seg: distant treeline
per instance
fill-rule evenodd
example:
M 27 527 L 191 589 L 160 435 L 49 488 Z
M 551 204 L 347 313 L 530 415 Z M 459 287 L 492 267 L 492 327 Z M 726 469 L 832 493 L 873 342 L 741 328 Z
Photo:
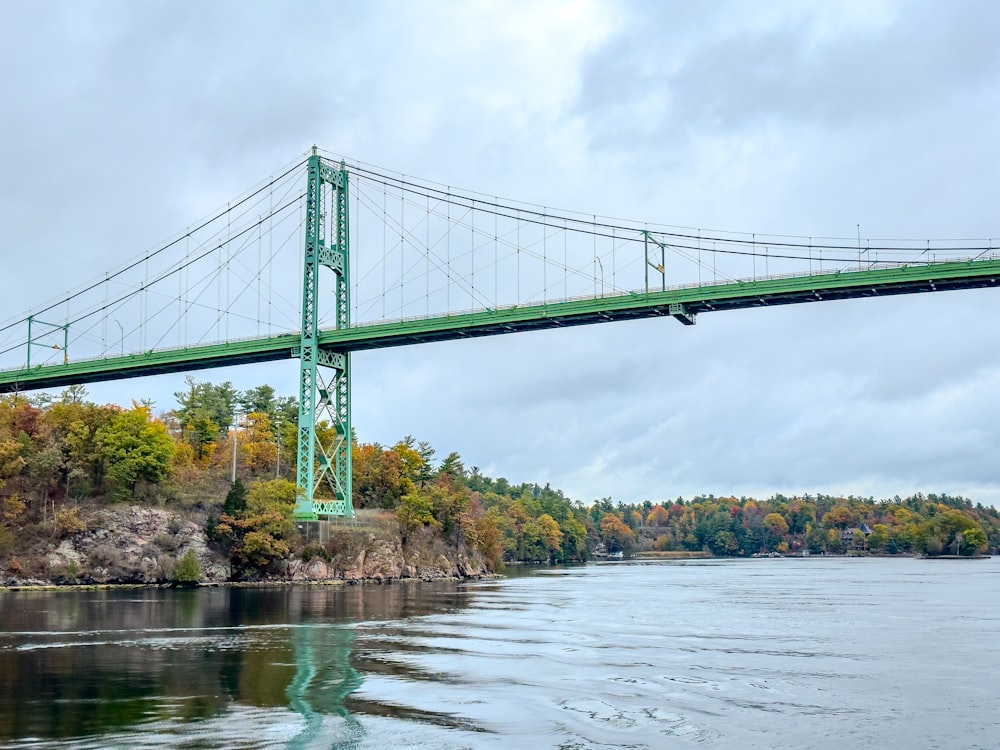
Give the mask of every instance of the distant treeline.
M 824 496 L 749 498 L 702 496 L 659 503 L 622 504 L 607 498 L 585 505 L 544 484 L 515 484 L 483 475 L 477 467 L 467 468 L 456 452 L 437 460 L 432 446 L 408 436 L 392 446 L 353 443 L 354 507 L 396 522 L 401 540 L 433 537 L 451 546 L 478 550 L 495 568 L 514 561 L 581 561 L 602 553 L 632 553 L 646 550 L 707 553 L 724 556 L 803 552 L 837 554 L 851 552 L 972 555 L 1000 550 L 1000 517 L 996 509 L 945 494 L 886 499 Z M 297 403 L 294 398 L 279 398 L 268 385 L 240 392 L 227 383 L 205 383 L 189 378 L 173 409 L 156 417 L 149 403 L 136 403 L 130 408 L 90 403 L 82 386 L 67 389 L 57 398 L 0 396 L 0 565 L 17 551 L 19 538 L 57 537 L 79 530 L 78 509 L 89 504 L 122 501 L 172 506 L 205 517 L 209 534 L 243 570 L 263 569 L 297 549 L 292 520 Z M 238 486 L 231 484 L 234 456 Z

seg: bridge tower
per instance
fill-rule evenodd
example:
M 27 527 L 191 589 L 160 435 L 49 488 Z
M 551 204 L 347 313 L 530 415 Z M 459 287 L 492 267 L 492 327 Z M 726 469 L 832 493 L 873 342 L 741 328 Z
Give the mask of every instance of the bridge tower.
M 348 174 L 342 161 L 339 169 L 324 163 L 314 147 L 308 163 L 303 284 L 300 346 L 292 353 L 300 358 L 300 384 L 297 441 L 297 495 L 295 514 L 297 520 L 317 520 L 321 516 L 353 517 L 351 463 L 350 368 L 349 352 L 320 347 L 318 318 L 320 270 L 331 269 L 334 277 L 335 327 L 348 328 L 350 309 L 349 290 Z M 315 497 L 324 479 L 332 491 L 333 498 Z M 332 431 L 317 431 L 317 419 L 327 415 Z

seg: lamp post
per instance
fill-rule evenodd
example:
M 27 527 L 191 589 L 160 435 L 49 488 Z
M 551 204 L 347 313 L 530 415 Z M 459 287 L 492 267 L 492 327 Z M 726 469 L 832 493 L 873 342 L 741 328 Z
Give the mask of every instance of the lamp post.
M 605 280 L 604 273 L 603 264 L 599 256 L 595 256 L 596 263 L 600 269 L 601 281 L 601 291 L 600 296 L 604 297 L 605 289 Z
M 121 356 L 124 356 L 124 330 L 122 324 L 116 319 L 112 319 L 118 326 L 120 330 L 120 344 Z
M 239 414 L 235 412 L 233 416 L 234 421 L 233 426 L 233 448 L 232 459 L 231 484 L 235 484 L 236 478 L 237 457 L 238 437 L 238 422 Z
M 275 423 L 275 435 L 276 457 L 275 479 L 280 478 L 280 463 L 281 441 L 280 429 L 281 425 L 280 421 L 276 420 Z

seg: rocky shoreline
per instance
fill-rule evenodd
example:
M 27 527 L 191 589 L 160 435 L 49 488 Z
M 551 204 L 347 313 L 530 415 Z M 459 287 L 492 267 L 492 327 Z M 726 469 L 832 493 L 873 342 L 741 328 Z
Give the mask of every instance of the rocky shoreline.
M 200 570 L 198 586 L 235 585 L 348 584 L 477 579 L 492 575 L 483 557 L 464 548 L 452 549 L 440 544 L 404 545 L 398 535 L 384 529 L 336 529 L 326 547 L 306 550 L 285 560 L 280 570 L 257 581 L 233 581 L 229 561 L 213 548 L 206 535 L 204 521 L 163 508 L 130 505 L 99 507 L 79 516 L 79 524 L 63 530 L 56 538 L 24 540 L 0 582 L 0 588 L 8 590 L 125 586 L 172 586 L 179 559 L 193 552 Z

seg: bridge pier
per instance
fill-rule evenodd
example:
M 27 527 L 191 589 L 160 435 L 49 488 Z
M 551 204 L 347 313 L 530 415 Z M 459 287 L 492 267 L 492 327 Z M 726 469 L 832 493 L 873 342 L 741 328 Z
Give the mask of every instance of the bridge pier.
M 297 498 L 294 514 L 298 522 L 316 521 L 322 516 L 353 517 L 351 464 L 350 365 L 348 352 L 319 346 L 319 271 L 325 267 L 333 272 L 337 330 L 349 328 L 349 288 L 348 174 L 342 163 L 338 170 L 322 162 L 314 147 L 308 163 L 301 331 L 300 344 L 292 353 L 300 358 L 300 384 L 297 441 Z M 316 491 L 325 480 L 333 498 L 316 498 Z M 327 416 L 332 430 L 317 432 L 317 418 Z M 333 221 L 327 243 L 324 218 L 330 215 Z

